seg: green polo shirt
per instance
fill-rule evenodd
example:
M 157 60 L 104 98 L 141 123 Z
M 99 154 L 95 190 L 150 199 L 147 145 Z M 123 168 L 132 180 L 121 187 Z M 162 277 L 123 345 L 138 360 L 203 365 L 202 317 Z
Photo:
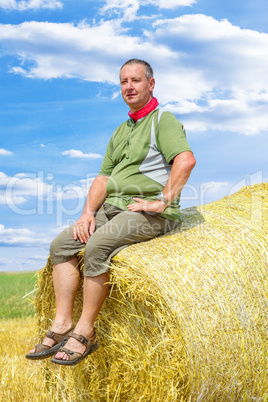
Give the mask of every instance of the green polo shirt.
M 191 150 L 186 138 L 186 135 L 182 125 L 175 117 L 172 113 L 157 108 L 145 117 L 139 120 L 135 123 L 131 118 L 119 126 L 115 131 L 109 142 L 99 174 L 109 176 L 109 178 L 106 189 L 108 196 L 105 202 L 127 211 L 127 205 L 134 203 L 133 197 L 141 197 L 148 201 L 155 200 L 157 195 L 162 191 L 166 184 L 171 170 L 173 158 L 180 153 Z M 180 195 L 159 215 L 171 220 L 180 221 L 179 203 Z

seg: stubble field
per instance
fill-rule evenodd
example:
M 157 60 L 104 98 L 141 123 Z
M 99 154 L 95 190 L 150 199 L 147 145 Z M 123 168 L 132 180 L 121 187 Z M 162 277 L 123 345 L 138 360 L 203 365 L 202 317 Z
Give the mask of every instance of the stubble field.
M 41 364 L 27 361 L 25 355 L 32 347 L 36 342 L 37 329 L 34 317 L 34 311 L 33 302 L 35 295 L 35 284 L 37 279 L 34 272 L 28 273 L 1 273 L 0 276 L 0 377 L 0 401 L 10 402 L 21 401 L 25 402 L 44 401 L 51 401 L 54 399 L 48 394 L 43 379 L 43 369 Z

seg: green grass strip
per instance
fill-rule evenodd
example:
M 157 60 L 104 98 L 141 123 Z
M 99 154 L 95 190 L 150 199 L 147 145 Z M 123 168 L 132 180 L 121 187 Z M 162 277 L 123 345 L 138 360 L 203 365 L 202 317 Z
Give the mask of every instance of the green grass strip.
M 0 319 L 23 318 L 34 315 L 34 309 L 32 301 L 35 299 L 35 292 L 31 293 L 35 288 L 36 281 L 35 272 L 29 272 L 25 273 L 0 273 Z M 24 296 L 28 294 L 28 296 Z

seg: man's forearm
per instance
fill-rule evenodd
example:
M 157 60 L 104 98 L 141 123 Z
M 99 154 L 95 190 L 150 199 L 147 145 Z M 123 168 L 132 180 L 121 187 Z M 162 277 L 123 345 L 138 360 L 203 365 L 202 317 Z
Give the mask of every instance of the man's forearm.
M 82 214 L 89 215 L 94 215 L 97 210 L 98 212 L 98 210 L 104 202 L 107 196 L 106 187 L 109 177 L 107 176 L 98 175 L 93 182 L 89 190 L 85 204 L 84 209 Z
M 183 187 L 187 181 L 193 168 L 194 168 L 196 162 L 192 152 L 186 151 L 176 156 L 173 161 L 173 165 L 171 171 L 168 181 L 162 192 L 167 201 L 172 202 L 180 193 Z M 162 213 L 168 205 L 163 200 L 149 201 L 145 201 L 144 199 L 137 197 L 133 197 L 133 200 L 137 203 L 128 205 L 128 210 L 135 212 L 141 211 Z
M 194 167 L 196 162 L 192 152 L 189 151 L 181 153 L 174 158 L 172 167 L 170 175 L 167 183 L 163 190 L 163 194 L 166 199 L 171 202 L 180 194 L 190 175 L 192 170 Z
M 98 175 L 92 184 L 89 190 L 83 212 L 79 219 L 75 223 L 73 229 L 73 236 L 75 240 L 79 239 L 83 243 L 87 243 L 90 236 L 94 233 L 95 227 L 95 214 L 101 206 L 105 200 L 107 196 L 106 189 L 106 185 L 108 181 L 109 177 L 105 176 Z

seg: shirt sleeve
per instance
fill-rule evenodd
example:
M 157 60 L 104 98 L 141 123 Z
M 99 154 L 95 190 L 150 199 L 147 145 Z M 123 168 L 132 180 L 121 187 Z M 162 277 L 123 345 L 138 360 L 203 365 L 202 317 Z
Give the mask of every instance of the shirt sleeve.
M 177 155 L 183 152 L 187 151 L 191 151 L 191 149 L 186 138 L 186 134 L 182 124 L 181 124 L 171 112 L 165 111 L 161 116 L 158 128 L 157 145 L 159 150 L 165 157 L 168 163 Z
M 114 164 L 112 156 L 113 154 L 113 137 L 112 137 L 109 142 L 106 151 L 101 167 L 99 174 L 101 175 L 110 176 L 114 167 Z

